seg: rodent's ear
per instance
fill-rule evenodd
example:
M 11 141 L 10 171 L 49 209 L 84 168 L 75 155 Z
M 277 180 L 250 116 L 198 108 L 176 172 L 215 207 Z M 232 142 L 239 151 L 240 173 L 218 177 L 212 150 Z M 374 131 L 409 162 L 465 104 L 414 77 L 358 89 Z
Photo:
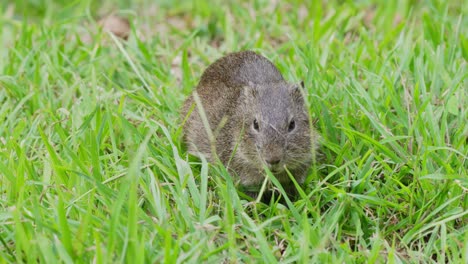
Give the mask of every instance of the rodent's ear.
M 300 83 L 296 84 L 296 83 L 291 85 L 291 87 L 290 92 L 292 97 L 296 100 L 301 100 L 303 98 L 304 84 L 302 80 Z

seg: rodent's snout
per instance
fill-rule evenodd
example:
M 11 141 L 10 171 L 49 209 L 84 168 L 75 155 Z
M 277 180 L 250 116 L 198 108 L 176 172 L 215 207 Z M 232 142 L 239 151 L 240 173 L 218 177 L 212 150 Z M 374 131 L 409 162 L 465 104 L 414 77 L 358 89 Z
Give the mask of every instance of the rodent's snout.
M 273 156 L 269 157 L 265 159 L 266 163 L 272 166 L 275 165 L 279 164 L 281 160 L 281 157 L 277 156 Z
M 268 168 L 273 171 L 277 171 L 281 170 L 283 157 L 283 152 L 278 149 L 274 150 L 270 149 L 266 149 L 264 152 L 264 161 Z

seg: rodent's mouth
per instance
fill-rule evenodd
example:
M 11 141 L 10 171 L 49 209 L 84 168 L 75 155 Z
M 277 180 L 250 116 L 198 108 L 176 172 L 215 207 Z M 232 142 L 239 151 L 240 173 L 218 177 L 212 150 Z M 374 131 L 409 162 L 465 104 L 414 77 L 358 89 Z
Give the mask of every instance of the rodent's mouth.
M 278 173 L 283 172 L 284 169 L 282 165 L 269 165 L 267 164 L 268 169 L 273 173 L 275 174 Z

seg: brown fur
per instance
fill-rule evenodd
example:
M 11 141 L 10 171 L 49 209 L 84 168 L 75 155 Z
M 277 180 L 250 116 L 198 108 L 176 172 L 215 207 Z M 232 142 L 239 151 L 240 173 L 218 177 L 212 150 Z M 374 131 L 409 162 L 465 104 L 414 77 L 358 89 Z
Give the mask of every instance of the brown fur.
M 263 56 L 251 51 L 245 51 L 230 54 L 216 61 L 207 68 L 203 74 L 196 90 L 213 135 L 212 143 L 204 125 L 193 95 L 188 98 L 183 105 L 182 112 L 183 118 L 190 114 L 184 127 L 184 140 L 187 144 L 190 153 L 197 155 L 204 155 L 212 162 L 219 160 L 229 169 L 237 181 L 243 186 L 251 189 L 261 185 L 265 177 L 264 165 L 268 167 L 282 184 L 290 185 L 290 179 L 283 167 L 288 169 L 299 183 L 303 182 L 311 163 L 316 143 L 315 133 L 310 124 L 310 120 L 299 85 L 287 83 L 275 66 Z M 254 123 L 254 119 L 258 125 L 258 132 Z

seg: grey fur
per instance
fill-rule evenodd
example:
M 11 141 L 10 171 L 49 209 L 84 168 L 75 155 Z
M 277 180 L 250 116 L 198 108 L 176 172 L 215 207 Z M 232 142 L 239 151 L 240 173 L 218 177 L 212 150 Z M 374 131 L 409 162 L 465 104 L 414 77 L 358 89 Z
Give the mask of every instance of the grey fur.
M 276 67 L 266 58 L 252 51 L 245 51 L 230 54 L 216 61 L 205 70 L 195 91 L 202 103 L 202 107 L 195 105 L 194 95 L 190 96 L 185 102 L 182 109 L 183 118 L 189 116 L 184 126 L 184 140 L 187 144 L 190 152 L 196 155 L 205 155 L 212 163 L 219 159 L 226 166 L 241 185 L 247 187 L 260 186 L 265 177 L 264 166 L 266 164 L 282 184 L 289 184 L 290 180 L 284 169 L 285 165 L 298 182 L 302 183 L 311 164 L 316 144 L 316 138 L 315 133 L 310 124 L 310 120 L 299 85 L 286 82 Z M 210 145 L 210 137 L 198 109 L 203 109 L 214 139 Z M 255 128 L 254 119 L 258 119 L 258 132 Z M 265 161 L 279 162 L 278 164 L 271 165 Z M 293 119 L 295 124 L 290 124 Z

